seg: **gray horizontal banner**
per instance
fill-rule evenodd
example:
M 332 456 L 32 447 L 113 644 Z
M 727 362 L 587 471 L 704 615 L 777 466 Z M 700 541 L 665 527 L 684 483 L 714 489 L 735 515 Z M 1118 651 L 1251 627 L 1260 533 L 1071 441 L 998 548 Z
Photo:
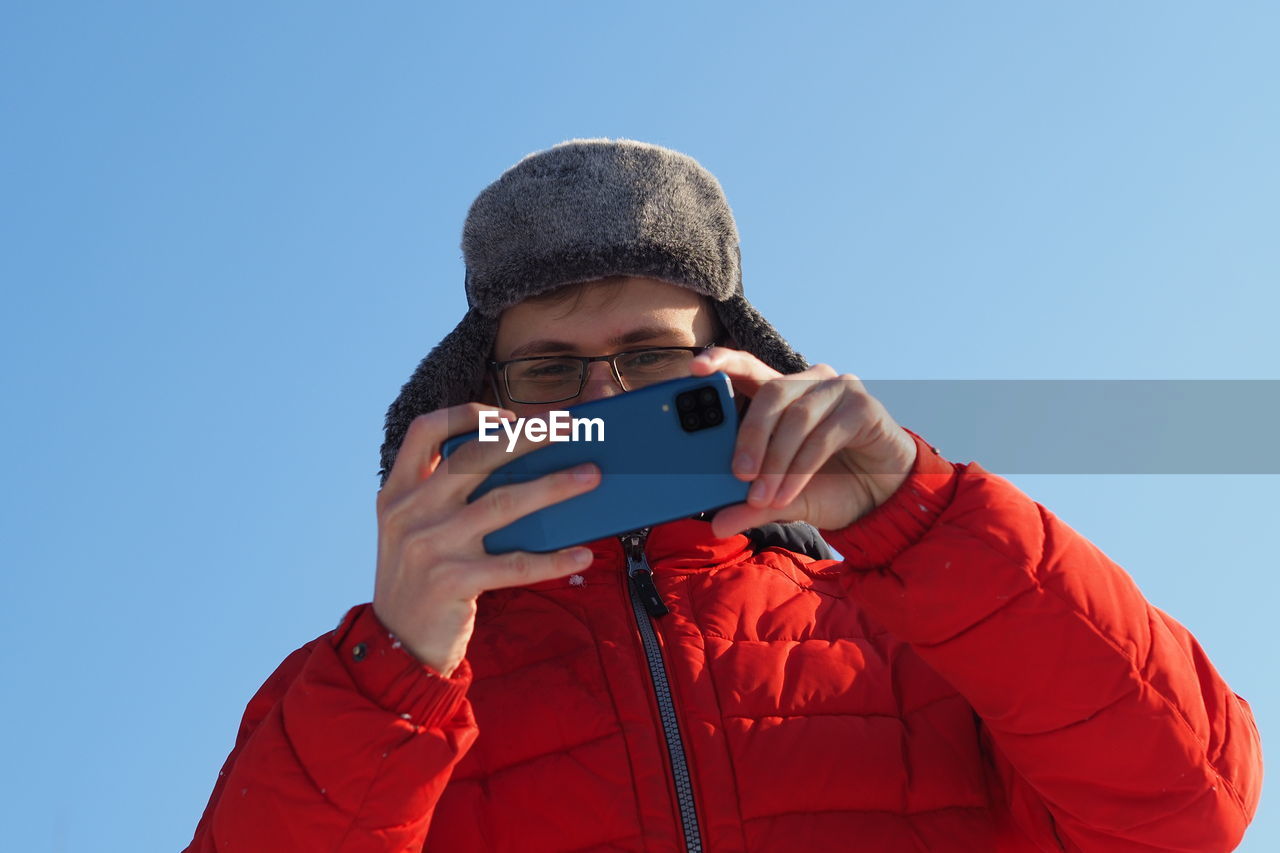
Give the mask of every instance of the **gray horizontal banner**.
M 917 433 L 953 462 L 974 461 L 999 474 L 1280 474 L 1280 380 L 862 380 L 897 422 Z M 716 419 L 682 431 L 680 419 L 692 416 L 674 399 L 655 398 L 648 407 L 624 406 L 609 409 L 597 437 L 584 424 L 552 423 L 547 433 L 559 432 L 558 443 L 540 435 L 553 450 L 539 459 L 539 470 L 556 470 L 583 459 L 601 459 L 610 473 L 653 476 L 725 474 L 733 449 L 732 412 L 720 408 Z M 488 458 L 504 458 L 515 437 L 492 423 Z M 474 473 L 502 462 L 480 463 L 469 453 L 449 468 Z M 458 423 L 450 432 L 461 433 L 474 427 Z M 796 398 L 813 388 L 793 389 Z M 789 380 L 814 386 L 814 380 Z
M 864 380 L 867 390 L 884 404 L 896 421 L 921 435 L 952 461 L 976 461 L 988 470 L 1003 474 L 1280 474 L 1280 380 Z

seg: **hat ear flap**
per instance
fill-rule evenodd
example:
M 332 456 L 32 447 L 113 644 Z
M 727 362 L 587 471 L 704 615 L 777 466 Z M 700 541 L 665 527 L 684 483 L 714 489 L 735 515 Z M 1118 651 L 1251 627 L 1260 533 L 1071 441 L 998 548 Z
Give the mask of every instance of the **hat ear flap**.
M 462 320 L 420 363 L 387 411 L 385 423 L 385 438 L 381 451 L 380 480 L 385 484 L 410 425 L 416 417 L 439 409 L 479 400 L 485 393 L 484 375 L 496 334 L 497 321 L 472 308 Z
M 798 373 L 808 368 L 808 363 L 741 294 L 736 294 L 723 301 L 715 303 L 715 309 L 725 330 L 736 343 L 736 348 L 753 354 L 763 362 L 784 374 Z

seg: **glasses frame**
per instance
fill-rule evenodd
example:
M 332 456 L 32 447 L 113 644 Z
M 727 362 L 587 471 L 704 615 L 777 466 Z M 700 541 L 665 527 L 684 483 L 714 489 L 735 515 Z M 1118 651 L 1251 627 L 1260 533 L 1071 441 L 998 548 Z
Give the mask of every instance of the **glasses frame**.
M 542 405 L 561 402 L 574 399 L 581 395 L 585 387 L 591 363 L 602 361 L 608 362 L 613 379 L 624 392 L 631 391 L 620 375 L 616 362 L 618 358 L 647 352 L 663 350 L 680 350 L 692 352 L 695 356 L 718 345 L 715 341 L 706 345 L 682 346 L 656 346 L 627 350 L 609 355 L 589 356 L 556 355 L 544 356 L 533 356 L 501 361 L 489 360 L 487 364 L 495 378 L 500 379 L 502 389 L 510 402 L 532 405 Z M 553 359 L 571 359 L 582 363 L 578 390 L 573 394 L 552 400 L 534 401 L 517 400 L 511 393 L 507 371 L 509 365 L 526 362 L 543 361 Z

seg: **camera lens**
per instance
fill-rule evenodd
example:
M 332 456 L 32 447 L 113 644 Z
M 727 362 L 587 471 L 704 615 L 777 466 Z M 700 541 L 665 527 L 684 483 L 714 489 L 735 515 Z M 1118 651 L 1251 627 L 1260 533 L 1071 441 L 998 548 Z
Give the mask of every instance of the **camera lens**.
M 718 409 L 711 409 L 703 412 L 703 419 L 706 424 L 713 425 L 720 423 L 722 419 L 722 412 Z
M 690 412 L 682 415 L 682 423 L 685 429 L 690 431 L 695 430 L 700 426 L 701 420 L 697 412 Z
M 687 392 L 677 396 L 677 407 L 680 412 L 691 412 L 696 406 L 696 401 L 692 392 Z
M 715 402 L 718 398 L 718 396 L 713 388 L 707 387 L 700 390 L 699 395 L 700 402 L 705 405 L 709 405 Z

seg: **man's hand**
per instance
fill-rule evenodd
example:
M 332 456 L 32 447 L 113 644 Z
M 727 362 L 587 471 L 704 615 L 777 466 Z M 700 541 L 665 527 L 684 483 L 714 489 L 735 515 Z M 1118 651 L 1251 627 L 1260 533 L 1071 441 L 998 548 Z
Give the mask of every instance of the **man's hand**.
M 601 475 L 594 464 L 545 475 L 532 481 L 495 488 L 471 504 L 466 497 L 498 467 L 540 445 L 522 438 L 511 453 L 493 443 L 469 442 L 442 461 L 441 445 L 450 435 L 475 429 L 483 412 L 494 408 L 471 403 L 417 417 L 412 423 L 386 483 L 377 496 L 378 551 L 373 608 L 380 621 L 414 656 L 448 677 L 462 660 L 474 627 L 478 596 L 486 590 L 531 584 L 583 570 L 593 557 L 589 548 L 579 547 L 548 553 L 515 552 L 494 556 L 484 551 L 483 536 L 530 513 L 596 488 Z M 504 417 L 514 418 L 513 412 L 499 410 Z
M 733 464 L 734 475 L 753 483 L 747 502 L 722 509 L 715 516 L 712 527 L 717 536 L 725 536 L 772 521 L 801 520 L 823 529 L 841 529 L 885 501 L 904 481 L 915 460 L 916 444 L 853 374 L 838 374 L 828 365 L 818 364 L 798 374 L 783 375 L 747 352 L 716 346 L 691 361 L 691 374 L 702 377 L 719 370 L 729 375 L 736 392 L 752 399 L 740 426 Z

